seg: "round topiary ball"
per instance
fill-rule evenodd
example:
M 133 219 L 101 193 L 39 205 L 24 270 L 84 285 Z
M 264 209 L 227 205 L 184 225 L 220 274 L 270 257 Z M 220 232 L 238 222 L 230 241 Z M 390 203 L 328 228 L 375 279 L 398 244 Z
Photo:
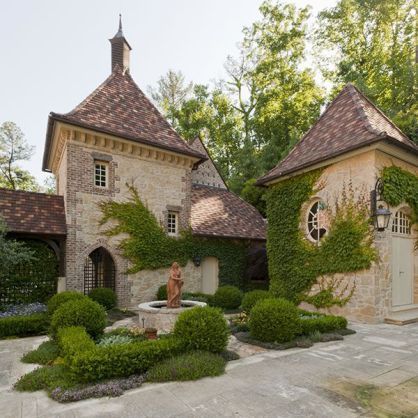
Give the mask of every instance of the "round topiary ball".
M 234 286 L 226 285 L 227 286 L 222 286 L 218 288 L 213 297 L 212 302 L 214 305 L 223 309 L 236 309 L 240 307 L 243 296 L 241 290 Z
M 218 353 L 223 351 L 227 346 L 229 331 L 226 321 L 222 313 L 219 309 L 212 307 L 195 307 L 180 314 L 174 326 L 174 335 L 182 341 L 186 350 L 200 350 Z
M 50 328 L 50 332 L 53 338 L 55 338 L 59 329 L 64 327 L 77 326 L 82 326 L 86 328 L 87 333 L 91 335 L 94 338 L 102 334 L 106 324 L 106 313 L 103 307 L 89 298 L 85 298 L 80 300 L 75 300 L 69 301 L 61 305 L 54 313 L 51 320 Z
M 250 313 L 251 310 L 255 305 L 260 300 L 272 298 L 272 294 L 269 291 L 265 290 L 254 290 L 244 294 L 241 305 L 242 310 L 247 313 Z
M 75 291 L 63 291 L 65 292 L 58 293 L 51 297 L 47 303 L 48 314 L 52 316 L 55 311 L 63 304 L 69 301 L 76 300 L 80 300 L 86 298 L 86 296 L 79 292 Z
M 265 342 L 275 342 L 282 343 L 290 341 L 297 335 L 301 333 L 301 324 L 297 307 L 286 299 L 279 298 L 277 299 L 265 299 L 260 301 L 252 308 L 249 321 L 250 333 L 253 338 Z
M 117 298 L 116 294 L 112 289 L 108 288 L 95 288 L 89 293 L 88 297 L 98 303 L 102 306 L 107 310 L 109 310 L 115 307 L 117 303 Z

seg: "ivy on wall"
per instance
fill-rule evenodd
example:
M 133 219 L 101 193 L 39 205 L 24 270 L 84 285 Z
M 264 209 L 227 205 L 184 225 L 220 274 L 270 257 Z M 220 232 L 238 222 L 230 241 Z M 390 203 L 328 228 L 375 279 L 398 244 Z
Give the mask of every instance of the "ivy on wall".
M 266 194 L 268 223 L 267 246 L 269 265 L 270 289 L 275 294 L 297 302 L 303 299 L 319 277 L 332 274 L 357 271 L 370 268 L 372 261 L 376 259 L 376 252 L 372 246 L 372 238 L 366 206 L 354 201 L 353 197 L 344 192 L 334 211 L 330 216 L 329 232 L 321 241 L 321 245 L 317 246 L 306 239 L 300 228 L 302 207 L 317 190 L 314 189 L 322 170 L 316 170 L 281 182 L 270 188 Z M 329 295 L 321 295 L 322 298 L 329 300 Z
M 108 236 L 117 236 L 121 234 L 127 234 L 120 242 L 119 246 L 124 257 L 131 260 L 132 266 L 127 273 L 134 273 L 146 269 L 152 270 L 169 267 L 175 260 L 182 266 L 186 265 L 188 261 L 198 256 L 202 258 L 209 256 L 216 257 L 219 261 L 219 279 L 221 284 L 232 284 L 238 286 L 242 286 L 242 279 L 244 275 L 245 261 L 249 243 L 220 239 L 209 239 L 194 237 L 190 231 L 185 231 L 177 238 L 168 236 L 153 214 L 144 204 L 141 200 L 138 192 L 133 186 L 128 186 L 131 196 L 126 202 L 104 201 L 99 204 L 102 214 L 100 224 L 104 225 L 112 221 L 117 221 L 103 233 Z

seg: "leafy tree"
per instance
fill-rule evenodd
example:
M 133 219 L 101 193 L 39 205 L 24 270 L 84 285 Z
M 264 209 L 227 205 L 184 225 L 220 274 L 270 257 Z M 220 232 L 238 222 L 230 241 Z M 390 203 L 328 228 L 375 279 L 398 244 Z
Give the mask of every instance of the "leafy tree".
M 57 190 L 56 189 L 56 179 L 54 175 L 50 175 L 44 179 L 44 181 L 42 189 L 44 193 L 51 194 L 56 194 Z
M 150 93 L 153 100 L 169 121 L 175 128 L 177 120 L 174 114 L 188 97 L 192 90 L 193 86 L 193 82 L 186 83 L 185 78 L 181 71 L 175 71 L 170 69 L 167 73 L 158 80 L 156 88 L 148 87 Z
M 416 99 L 416 39 L 416 13 L 414 0 L 340 0 L 335 7 L 326 9 L 319 14 L 315 36 L 316 47 L 325 78 L 334 84 L 333 94 L 340 90 L 343 84 L 350 82 L 354 83 L 403 129 L 413 140 L 418 141 L 418 107 Z
M 242 189 L 240 196 L 249 203 L 256 207 L 261 214 L 266 218 L 266 202 L 264 198 L 265 193 L 267 189 L 259 187 L 255 185 L 256 179 L 248 179 L 245 183 Z
M 34 147 L 29 145 L 25 139 L 22 131 L 14 122 L 4 122 L 0 127 L 0 187 L 35 191 L 39 189 L 35 179 L 29 172 L 17 166 L 15 162 L 29 160 L 33 153 Z

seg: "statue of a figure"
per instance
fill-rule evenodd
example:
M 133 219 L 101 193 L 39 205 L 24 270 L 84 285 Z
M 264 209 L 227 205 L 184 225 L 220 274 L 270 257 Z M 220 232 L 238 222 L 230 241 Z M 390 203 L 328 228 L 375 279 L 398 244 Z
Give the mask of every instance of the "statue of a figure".
M 173 262 L 173 263 L 170 269 L 170 274 L 169 279 L 167 285 L 167 308 L 179 308 L 181 304 L 181 300 L 182 288 L 184 282 L 181 277 L 182 273 L 180 268 L 177 262 Z

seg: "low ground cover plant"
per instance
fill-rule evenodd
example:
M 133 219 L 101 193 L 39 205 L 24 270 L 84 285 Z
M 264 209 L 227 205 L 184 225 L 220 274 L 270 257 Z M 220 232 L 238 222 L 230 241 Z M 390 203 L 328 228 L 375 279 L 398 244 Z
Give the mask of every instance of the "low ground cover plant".
M 222 375 L 224 372 L 226 362 L 224 358 L 219 355 L 202 351 L 193 351 L 188 353 L 178 355 L 178 356 L 167 359 L 151 367 L 147 374 L 147 380 L 151 382 L 179 381 L 196 380 L 205 377 Z
M 27 353 L 22 357 L 21 361 L 25 363 L 33 363 L 37 364 L 44 365 L 48 364 L 52 362 L 59 356 L 60 352 L 58 345 L 55 341 L 49 340 L 42 343 L 38 348 Z
M 95 288 L 89 293 L 88 297 L 102 306 L 107 310 L 109 310 L 115 307 L 117 303 L 117 298 L 116 294 L 112 289 L 108 288 Z
M 47 308 L 45 304 L 36 302 L 36 303 L 23 304 L 11 305 L 7 305 L 3 306 L 3 310 L 0 311 L 0 318 L 3 318 L 17 316 L 29 316 L 33 314 L 46 312 Z
M 225 310 L 234 310 L 240 307 L 243 296 L 241 290 L 234 286 L 228 285 L 219 287 L 213 296 L 212 300 L 212 304 L 217 307 L 219 307 Z

